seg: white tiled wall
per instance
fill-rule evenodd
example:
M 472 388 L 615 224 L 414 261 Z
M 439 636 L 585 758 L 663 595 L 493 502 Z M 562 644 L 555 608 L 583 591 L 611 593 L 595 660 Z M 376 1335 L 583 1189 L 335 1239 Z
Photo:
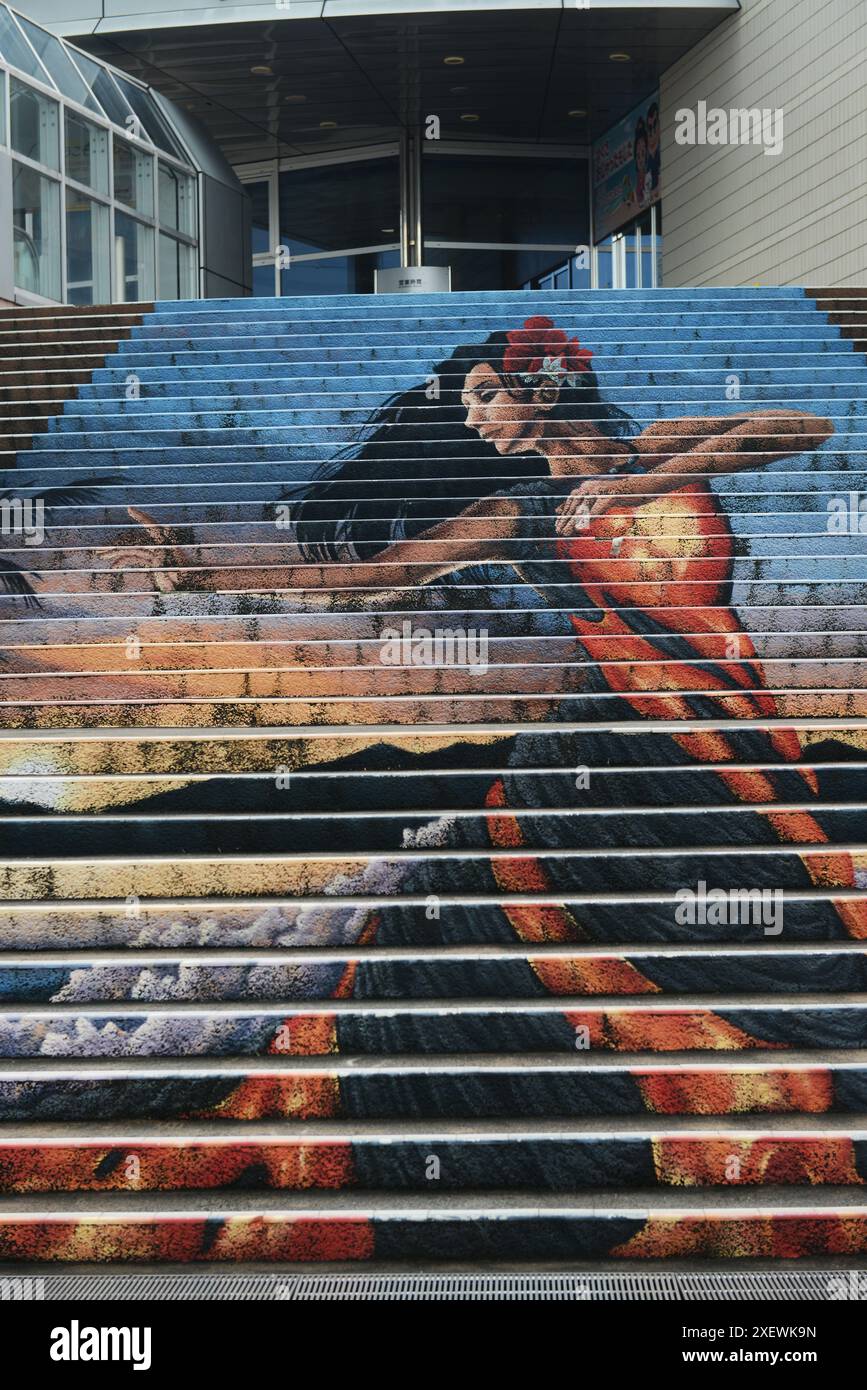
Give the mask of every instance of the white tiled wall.
M 723 24 L 665 74 L 662 81 L 664 254 L 663 283 L 669 286 L 767 284 L 840 285 L 867 284 L 867 3 L 863 0 L 742 0 L 742 13 Z M 781 108 L 784 112 L 784 144 L 782 154 L 770 157 L 757 147 L 678 146 L 674 139 L 676 111 L 695 107 L 701 99 L 711 107 Z

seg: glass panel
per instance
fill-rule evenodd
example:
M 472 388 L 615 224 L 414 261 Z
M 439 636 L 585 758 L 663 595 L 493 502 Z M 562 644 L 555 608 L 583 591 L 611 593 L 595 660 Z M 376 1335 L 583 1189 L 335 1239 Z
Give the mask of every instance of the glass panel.
M 154 294 L 154 236 L 153 229 L 142 224 L 128 215 L 119 211 L 115 215 L 115 235 L 116 299 L 120 302 L 142 301 L 152 299 Z
M 192 178 L 161 162 L 159 166 L 159 220 L 164 225 L 180 231 L 194 237 L 196 228 L 194 184 Z
M 575 289 L 581 289 L 590 288 L 592 278 L 590 265 L 576 264 L 576 258 L 573 258 L 570 268 L 570 288 Z
M 281 272 L 281 294 L 286 295 L 314 295 L 337 294 L 374 293 L 374 270 L 400 265 L 399 251 L 389 251 L 308 261 L 295 262 Z
M 88 87 L 92 89 L 102 70 L 94 60 L 76 48 L 72 57 L 75 64 L 81 73 Z M 104 116 L 110 116 L 109 112 L 103 108 L 90 90 L 84 103 L 88 108 L 95 111 Z M 127 113 L 123 113 L 124 119 Z
M 271 244 L 269 226 L 269 181 L 263 181 L 246 185 L 252 204 L 252 249 L 254 255 L 271 251 Z
M 612 288 L 614 277 L 613 261 L 611 239 L 609 238 L 597 247 L 597 278 L 598 288 Z
M 0 69 L 0 144 L 6 145 L 6 113 L 5 91 L 6 75 L 4 71 Z
M 279 177 L 279 210 L 280 242 L 298 254 L 374 245 L 397 240 L 399 236 L 399 173 L 397 156 L 280 172 Z
M 105 304 L 111 302 L 109 227 L 109 208 L 68 187 L 66 193 L 67 282 L 67 301 L 72 304 Z
M 195 281 L 195 262 L 193 248 L 161 232 L 159 238 L 159 295 L 161 299 L 181 300 L 195 297 L 194 285 Z
M 588 168 L 585 160 L 499 156 L 428 154 L 423 163 L 424 228 L 426 239 L 490 242 L 587 244 L 589 235 Z
M 87 87 L 64 47 L 55 36 L 31 23 L 24 16 L 18 15 L 18 21 L 61 93 L 78 102 L 84 103 L 87 95 Z
M 584 288 L 589 288 L 591 283 L 591 272 L 589 266 L 578 264 L 578 257 L 572 257 L 566 263 L 559 265 L 550 273 L 542 277 L 532 278 L 526 282 L 523 288 L 530 290 L 534 289 L 553 290 Z
M 114 73 L 114 80 L 144 127 L 145 131 L 152 141 L 165 152 L 181 159 L 187 158 L 178 145 L 148 92 Z
M 153 215 L 153 158 L 127 140 L 114 136 L 114 195 L 117 200 L 138 211 L 149 215 Z
M 25 41 L 6 8 L 0 5 L 0 52 L 9 64 L 32 76 L 50 85 L 50 81 L 29 45 Z
M 61 294 L 60 183 L 39 174 L 35 169 L 13 162 L 13 217 L 15 284 L 20 289 L 60 301 Z
M 89 122 L 67 108 L 65 120 L 65 144 L 66 172 L 69 177 L 104 194 L 109 194 L 108 131 Z
M 651 212 L 648 210 L 621 231 L 604 239 L 597 247 L 598 281 L 599 288 L 634 288 L 637 284 L 636 231 L 641 231 L 641 261 L 642 289 L 651 288 L 653 283 L 653 258 L 651 248 Z M 617 263 L 616 247 L 625 241 L 626 278 L 624 287 L 617 284 L 620 274 Z M 661 285 L 661 265 L 659 259 L 662 238 L 657 235 L 657 285 Z M 661 206 L 656 204 L 656 215 L 657 229 L 661 224 Z
M 159 265 L 158 292 L 160 299 L 176 300 L 180 298 L 178 282 L 178 260 L 177 253 L 178 243 L 172 238 L 160 232 L 159 239 Z
M 261 264 L 253 267 L 253 275 L 252 292 L 254 297 L 269 297 L 275 295 L 276 274 L 274 261 L 266 264 Z
M 544 288 L 566 287 L 568 282 L 568 268 L 563 276 L 562 252 L 557 258 L 558 264 L 552 267 L 556 252 L 501 251 L 478 248 L 464 249 L 425 247 L 424 258 L 425 264 L 452 267 L 452 291 L 468 291 L 531 288 L 540 285 L 541 277 L 547 274 L 549 282 Z M 590 279 L 589 270 L 580 271 L 573 268 L 571 288 L 589 287 Z M 555 286 L 558 272 L 562 277 Z
M 452 291 L 515 288 L 525 283 L 530 276 L 524 275 L 522 280 L 517 280 L 516 253 L 492 251 L 481 249 L 463 250 L 426 248 L 424 254 L 425 264 L 440 266 L 452 266 Z
M 93 91 L 101 109 L 108 118 L 122 127 L 126 126 L 127 120 L 132 114 L 121 96 L 108 71 L 86 55 L 76 49 L 75 60 Z
M 58 134 L 59 108 L 58 103 L 13 77 L 11 81 L 10 102 L 11 144 L 16 152 L 53 169 L 59 169 L 59 138 Z

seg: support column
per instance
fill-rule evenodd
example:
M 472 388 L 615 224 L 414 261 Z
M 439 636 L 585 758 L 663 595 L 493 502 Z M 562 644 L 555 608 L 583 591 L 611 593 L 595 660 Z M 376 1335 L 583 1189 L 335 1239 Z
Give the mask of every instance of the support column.
M 422 191 L 422 171 L 421 167 L 422 143 L 420 131 L 416 128 L 404 130 L 401 139 L 400 168 L 401 224 L 401 265 L 405 268 L 423 265 Z
M 0 208 L 8 208 L 8 214 L 0 215 L 0 299 L 12 303 L 14 299 L 14 233 L 13 226 L 12 167 L 11 159 L 5 151 L 0 150 Z

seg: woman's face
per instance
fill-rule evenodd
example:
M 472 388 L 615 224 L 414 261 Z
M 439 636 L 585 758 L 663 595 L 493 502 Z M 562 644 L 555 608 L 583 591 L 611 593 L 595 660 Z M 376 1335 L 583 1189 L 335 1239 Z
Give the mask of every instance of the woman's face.
M 481 438 L 492 444 L 502 454 L 529 452 L 542 433 L 546 412 L 551 406 L 537 398 L 540 394 L 531 390 L 510 391 L 491 364 L 481 363 L 472 368 L 465 380 L 462 401 L 467 413 L 467 425 L 478 432 Z

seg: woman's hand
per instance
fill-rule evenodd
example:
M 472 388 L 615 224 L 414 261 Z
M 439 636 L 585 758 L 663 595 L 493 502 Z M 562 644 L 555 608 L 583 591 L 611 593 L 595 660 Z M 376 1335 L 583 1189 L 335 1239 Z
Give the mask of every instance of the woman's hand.
M 123 569 L 144 570 L 154 589 L 161 592 L 172 592 L 184 587 L 180 570 L 176 568 L 182 558 L 181 553 L 171 545 L 171 532 L 146 513 L 132 506 L 128 510 L 130 517 L 144 528 L 154 542 L 154 546 L 144 547 L 117 547 L 98 552 L 101 559 L 112 569 Z
M 658 486 L 659 480 L 652 475 L 638 473 L 584 480 L 565 500 L 557 510 L 556 533 L 560 536 L 588 529 L 592 519 L 603 515 L 618 503 L 625 501 L 643 503 L 669 489 Z M 682 484 L 674 477 L 671 481 L 672 487 Z

